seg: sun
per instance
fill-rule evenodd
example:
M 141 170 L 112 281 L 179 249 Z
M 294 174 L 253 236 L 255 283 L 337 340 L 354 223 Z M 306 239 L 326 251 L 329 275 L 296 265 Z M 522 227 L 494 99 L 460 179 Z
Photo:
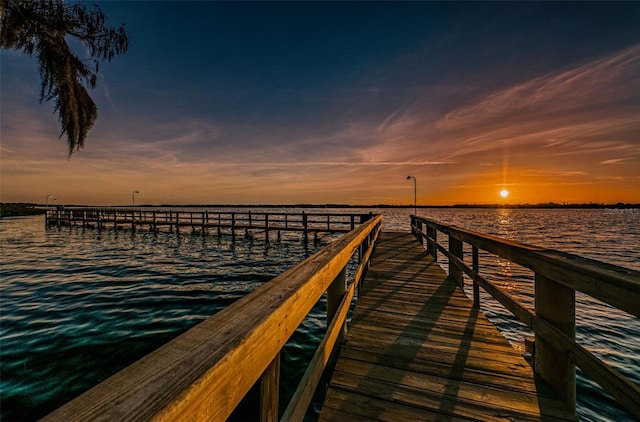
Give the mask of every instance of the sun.
M 503 199 L 504 198 L 508 197 L 509 193 L 506 189 L 504 189 L 500 191 L 500 195 Z

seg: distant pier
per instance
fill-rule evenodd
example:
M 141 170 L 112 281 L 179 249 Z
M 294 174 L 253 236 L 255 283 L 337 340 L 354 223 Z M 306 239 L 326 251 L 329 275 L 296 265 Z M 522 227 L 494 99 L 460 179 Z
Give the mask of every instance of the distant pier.
M 239 233 L 249 234 L 257 231 L 264 233 L 265 240 L 269 240 L 269 234 L 275 232 L 279 241 L 281 237 L 281 232 L 300 232 L 306 242 L 311 233 L 316 239 L 319 233 L 346 233 L 352 230 L 358 225 L 372 218 L 372 214 L 314 213 L 237 212 L 166 210 L 154 210 L 131 208 L 71 208 L 58 207 L 46 211 L 45 221 L 47 227 L 75 227 L 137 231 L 141 229 L 156 232 L 163 231 L 180 233 L 185 230 L 203 235 L 210 233 L 228 233 L 234 236 Z
M 640 420 L 640 386 L 579 344 L 575 335 L 575 296 L 577 290 L 640 318 L 640 272 L 566 253 L 516 242 L 412 216 L 411 233 L 381 232 L 382 216 L 362 217 L 361 225 L 353 221 L 353 229 L 305 260 L 45 417 L 43 421 L 146 420 L 225 421 L 255 384 L 260 393 L 259 421 L 302 421 L 326 368 L 335 367 L 319 419 L 323 421 L 505 420 L 572 420 L 576 418 L 576 366 Z M 279 412 L 280 364 L 286 342 L 325 293 L 327 302 L 327 330 L 285 411 Z M 535 275 L 535 307 L 523 304 L 482 275 L 478 256 L 480 250 L 530 269 Z M 536 334 L 525 342 L 529 363 L 517 352 L 480 311 L 479 288 L 486 291 Z M 436 262 L 438 253 L 448 257 L 448 272 Z M 472 282 L 472 298 L 465 295 L 463 285 Z M 355 310 L 349 324 L 347 314 L 356 297 Z M 347 264 L 355 261 L 357 266 L 347 278 Z M 142 220 L 131 217 L 130 225 Z

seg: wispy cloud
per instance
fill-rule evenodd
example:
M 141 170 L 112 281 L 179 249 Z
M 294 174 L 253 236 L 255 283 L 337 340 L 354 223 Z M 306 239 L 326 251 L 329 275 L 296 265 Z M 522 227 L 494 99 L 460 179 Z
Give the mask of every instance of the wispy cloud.
M 459 104 L 442 113 L 439 103 L 452 104 L 446 90 L 451 87 L 458 98 L 465 98 L 465 90 L 458 86 L 445 84 L 440 87 L 421 87 L 407 93 L 404 103 L 398 103 L 378 120 L 363 120 L 355 137 L 368 140 L 365 144 L 359 144 L 352 161 L 368 162 L 385 161 L 408 162 L 412 161 L 458 163 L 459 169 L 481 159 L 486 164 L 495 164 L 505 156 L 535 159 L 545 156 L 591 156 L 593 162 L 597 153 L 630 155 L 634 161 L 640 158 L 640 151 L 636 139 L 640 138 L 640 121 L 637 105 L 640 100 L 640 44 L 623 51 L 568 69 L 542 76 L 477 97 L 473 101 Z
M 600 164 L 607 165 L 624 163 L 630 159 L 629 157 L 625 158 L 620 158 L 605 160 L 600 162 Z
M 614 55 L 609 56 L 563 72 L 536 78 L 489 95 L 480 101 L 447 113 L 436 125 L 441 129 L 453 129 L 479 123 L 483 124 L 510 121 L 515 118 L 522 119 L 536 118 L 540 116 L 551 116 L 559 112 L 568 112 L 573 115 L 576 111 L 584 111 L 598 109 L 605 105 L 620 108 L 626 108 L 627 113 L 631 114 L 635 107 L 628 107 L 630 100 L 634 104 L 640 94 L 640 84 L 637 83 L 640 78 L 640 44 Z

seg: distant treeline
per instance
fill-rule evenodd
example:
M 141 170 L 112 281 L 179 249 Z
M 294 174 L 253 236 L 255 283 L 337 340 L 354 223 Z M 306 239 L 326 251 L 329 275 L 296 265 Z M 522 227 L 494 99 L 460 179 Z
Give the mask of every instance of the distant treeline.
M 0 218 L 4 217 L 21 216 L 35 215 L 44 214 L 45 210 L 41 204 L 25 203 L 0 203 Z
M 617 203 L 613 204 L 593 203 L 550 203 L 526 204 L 466 204 L 444 205 L 420 205 L 416 207 L 421 209 L 430 208 L 497 208 L 522 209 L 617 209 L 640 208 L 640 203 Z M 136 207 L 186 208 L 300 208 L 304 209 L 333 208 L 364 208 L 368 209 L 375 208 L 414 208 L 414 205 L 391 205 L 387 204 L 365 205 L 337 204 L 289 204 L 285 205 L 263 204 L 244 205 L 222 204 L 202 204 L 180 205 L 165 204 L 159 205 L 141 204 Z M 44 214 L 45 210 L 45 204 L 23 203 L 0 203 L 0 217 L 20 216 Z M 65 205 L 69 207 L 92 207 L 83 205 Z
M 626 203 L 604 204 L 600 203 L 562 203 L 564 204 L 550 202 L 548 203 L 526 204 L 487 204 L 481 205 L 463 204 L 448 206 L 444 206 L 441 208 L 526 208 L 547 209 L 545 208 L 554 209 L 558 208 L 561 209 L 598 209 L 621 208 L 619 209 L 628 208 L 636 208 L 640 207 L 640 204 Z M 439 206 L 435 206 L 434 208 L 439 208 Z
M 444 205 L 417 205 L 417 208 L 523 208 L 554 208 L 577 209 L 597 209 L 620 208 L 640 208 L 640 203 L 616 203 L 612 204 L 594 203 L 560 203 L 548 202 L 550 203 L 524 204 L 466 204 Z M 391 205 L 387 204 L 365 205 L 341 204 L 289 204 L 285 205 L 263 204 L 244 205 L 220 204 L 209 205 L 203 204 L 179 205 L 164 204 L 162 205 L 147 205 L 141 204 L 141 207 L 185 208 L 304 208 L 391 208 L 414 208 L 414 205 Z

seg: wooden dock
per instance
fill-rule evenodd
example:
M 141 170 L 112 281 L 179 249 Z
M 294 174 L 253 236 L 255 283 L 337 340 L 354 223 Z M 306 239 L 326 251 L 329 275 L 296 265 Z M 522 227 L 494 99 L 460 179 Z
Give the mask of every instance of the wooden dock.
M 381 233 L 382 215 L 362 217 L 350 216 L 342 223 L 353 229 L 305 260 L 46 416 L 43 421 L 67 422 L 104 420 L 169 421 L 226 421 L 255 386 L 260 392 L 260 422 L 298 422 L 304 420 L 316 389 L 322 387 L 322 374 L 332 366 L 332 356 L 339 355 L 319 418 L 323 421 L 384 421 L 453 420 L 496 421 L 575 420 L 577 366 L 640 421 L 640 386 L 575 341 L 575 296 L 578 291 L 640 318 L 640 272 L 571 254 L 499 238 L 412 215 L 410 233 Z M 284 412 L 280 410 L 280 362 L 288 340 L 323 296 L 327 302 L 327 329 Z M 535 284 L 535 307 L 524 305 L 481 272 L 479 250 L 489 253 L 532 270 Z M 530 343 L 534 370 L 479 310 L 481 288 L 511 312 L 515 318 L 533 330 L 535 337 Z M 286 230 L 310 229 L 331 230 L 333 215 L 316 217 L 323 223 L 312 223 L 312 216 L 298 218 L 284 216 Z M 239 227 L 239 221 L 254 221 L 255 213 L 245 217 L 231 216 L 233 230 Z M 433 258 L 440 253 L 448 258 L 448 275 Z M 473 284 L 473 301 L 465 296 L 461 287 L 470 280 Z M 278 217 L 268 214 L 263 229 L 267 235 Z M 347 317 L 357 289 L 360 293 L 350 323 Z M 78 211 L 65 216 L 70 227 L 80 217 Z M 194 219 L 194 226 L 208 223 L 206 213 Z M 169 216 L 176 229 L 185 220 Z M 130 212 L 132 228 L 142 220 Z M 116 213 L 114 226 L 125 221 Z M 93 215 L 83 213 L 85 226 Z M 102 224 L 108 213 L 97 216 Z M 445 237 L 448 247 L 437 241 Z M 355 271 L 346 267 L 357 262 Z
M 134 232 L 141 229 L 156 233 L 162 230 L 178 234 L 184 229 L 194 234 L 198 232 L 203 236 L 216 232 L 219 237 L 223 231 L 233 236 L 240 232 L 248 236 L 257 232 L 263 232 L 267 242 L 271 233 L 277 233 L 277 240 L 281 239 L 281 232 L 300 232 L 306 242 L 309 234 L 313 234 L 315 241 L 320 233 L 347 233 L 360 224 L 372 218 L 373 214 L 351 213 L 260 212 L 211 211 L 207 210 L 185 210 L 142 208 L 57 207 L 45 210 L 45 227 L 74 227 L 122 230 L 130 230 Z
M 398 421 L 436 420 L 575 420 L 574 416 L 541 381 L 536 382 L 532 368 L 452 280 L 410 233 L 385 233 L 380 235 L 350 326 L 346 342 L 342 347 L 320 417 L 320 421 L 356 421 L 375 420 Z

